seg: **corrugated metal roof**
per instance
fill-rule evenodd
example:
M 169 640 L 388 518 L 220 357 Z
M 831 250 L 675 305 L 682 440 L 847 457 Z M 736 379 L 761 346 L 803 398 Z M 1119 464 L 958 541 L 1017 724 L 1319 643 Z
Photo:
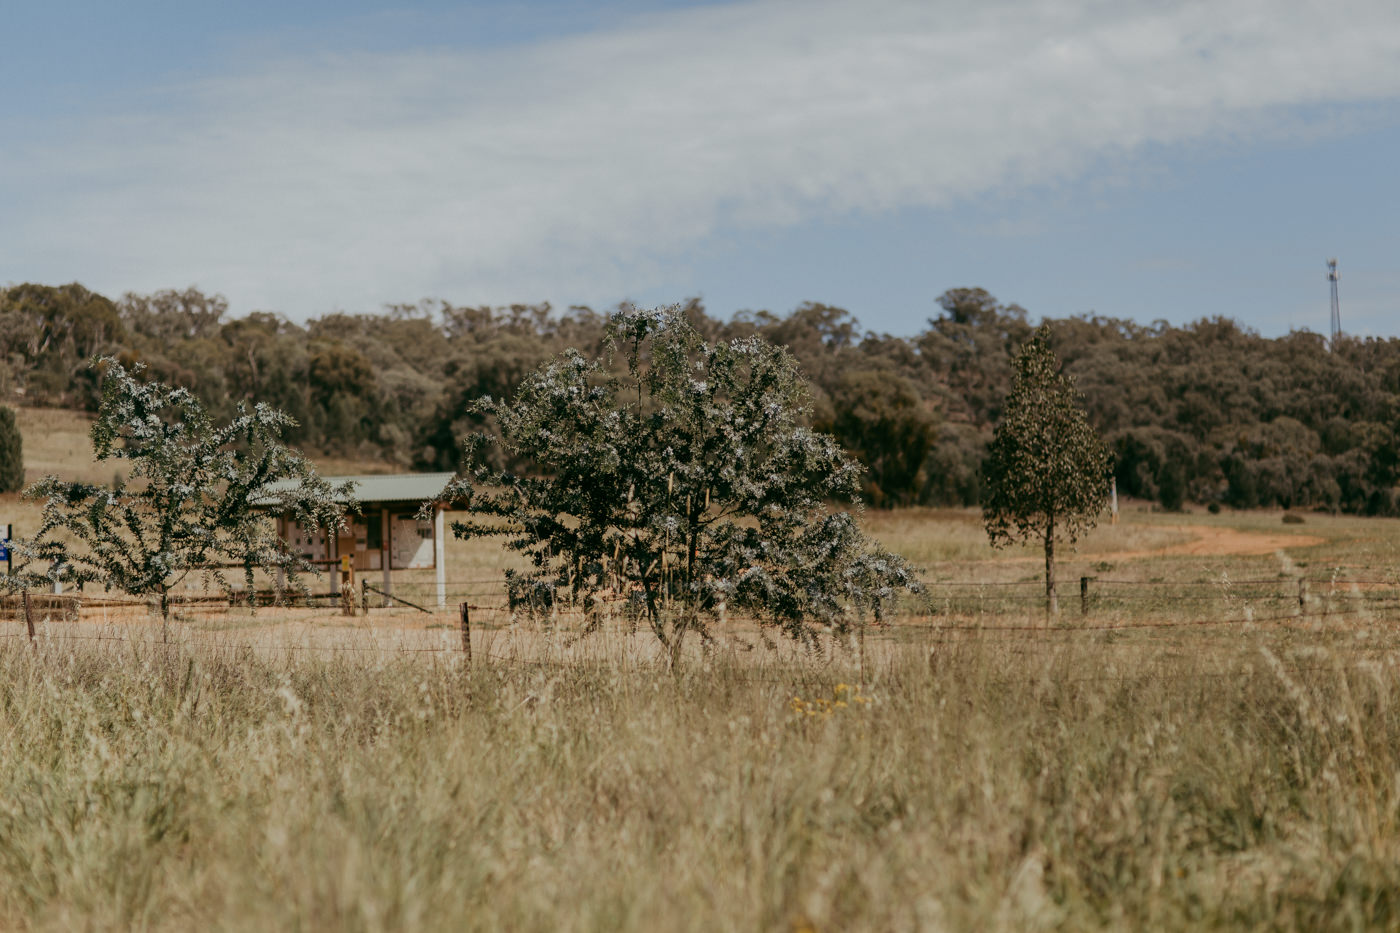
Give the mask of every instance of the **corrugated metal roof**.
M 335 486 L 348 482 L 353 483 L 353 496 L 359 503 L 420 503 L 437 497 L 454 475 L 450 472 L 424 473 L 342 476 L 325 476 L 325 480 Z M 290 480 L 269 485 L 270 492 L 287 489 L 291 484 Z

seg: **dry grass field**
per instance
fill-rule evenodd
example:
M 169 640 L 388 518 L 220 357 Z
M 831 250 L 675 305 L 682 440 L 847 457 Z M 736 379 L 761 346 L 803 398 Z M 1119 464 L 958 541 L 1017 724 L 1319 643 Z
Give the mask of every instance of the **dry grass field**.
M 478 603 L 467 664 L 454 613 L 379 610 L 349 619 L 329 610 L 185 608 L 166 640 L 141 608 L 89 602 L 80 622 L 41 622 L 32 646 L 21 623 L 0 621 L 0 929 L 456 930 L 796 930 L 1400 929 L 1400 636 L 1396 631 L 1400 522 L 1306 515 L 1304 525 L 1282 525 L 1279 513 L 1162 515 L 1132 507 L 1063 560 L 1064 613 L 1047 621 L 1037 595 L 1040 563 L 1035 551 L 990 552 L 973 511 L 868 513 L 866 528 L 923 568 L 929 592 L 889 624 L 812 652 L 767 639 L 750 621 L 732 621 L 670 673 L 649 638 L 620 619 L 581 640 L 576 616 L 517 620 L 490 606 L 491 585 L 510 558 L 494 545 L 453 543 L 453 599 Z M 1093 580 L 1081 615 L 1079 577 Z M 30 508 L 5 497 L 0 511 Z

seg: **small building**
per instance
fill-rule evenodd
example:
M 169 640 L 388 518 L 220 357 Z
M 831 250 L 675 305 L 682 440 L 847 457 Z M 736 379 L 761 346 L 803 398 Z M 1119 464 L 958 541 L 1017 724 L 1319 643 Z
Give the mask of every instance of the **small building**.
M 347 515 L 347 527 L 339 534 L 331 537 L 324 528 L 303 528 L 285 515 L 276 516 L 278 534 L 290 549 L 317 565 L 330 568 L 330 593 L 339 593 L 340 575 L 337 568 L 345 556 L 357 574 L 380 575 L 379 587 L 386 595 L 393 592 L 393 571 L 435 569 L 437 608 L 446 607 L 445 528 L 446 503 L 438 499 L 454 473 L 416 473 L 400 474 L 323 477 L 334 486 L 352 483 L 352 497 L 337 497 L 342 504 L 358 503 L 358 512 Z M 418 517 L 425 502 L 432 502 L 431 518 Z

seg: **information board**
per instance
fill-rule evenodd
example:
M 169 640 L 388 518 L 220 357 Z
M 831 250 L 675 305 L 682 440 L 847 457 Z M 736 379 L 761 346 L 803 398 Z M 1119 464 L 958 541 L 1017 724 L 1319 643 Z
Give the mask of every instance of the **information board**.
M 431 522 L 420 522 L 412 514 L 392 516 L 390 524 L 391 569 L 431 569 L 435 567 L 434 530 Z
M 288 547 L 309 561 L 320 562 L 327 560 L 329 556 L 327 538 L 323 531 L 302 529 L 296 522 L 288 521 L 286 534 Z

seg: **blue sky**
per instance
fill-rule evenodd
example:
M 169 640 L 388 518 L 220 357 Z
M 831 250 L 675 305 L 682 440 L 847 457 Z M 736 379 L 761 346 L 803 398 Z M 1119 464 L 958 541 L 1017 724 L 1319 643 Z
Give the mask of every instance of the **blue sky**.
M 1354 334 L 1400 334 L 1400 5 L 1391 0 L 1213 0 L 1207 2 L 1020 0 L 537 3 L 0 3 L 0 282 L 78 282 L 108 294 L 192 285 L 227 296 L 235 313 L 274 309 L 294 319 L 434 296 L 457 303 L 664 304 L 699 294 L 714 314 L 763 308 L 784 313 L 806 299 L 846 306 L 872 331 L 916 334 L 947 287 L 978 285 L 1041 316 L 1096 313 L 1147 322 L 1229 315 L 1268 335 L 1329 326 L 1324 259 L 1340 258 L 1343 327 Z

